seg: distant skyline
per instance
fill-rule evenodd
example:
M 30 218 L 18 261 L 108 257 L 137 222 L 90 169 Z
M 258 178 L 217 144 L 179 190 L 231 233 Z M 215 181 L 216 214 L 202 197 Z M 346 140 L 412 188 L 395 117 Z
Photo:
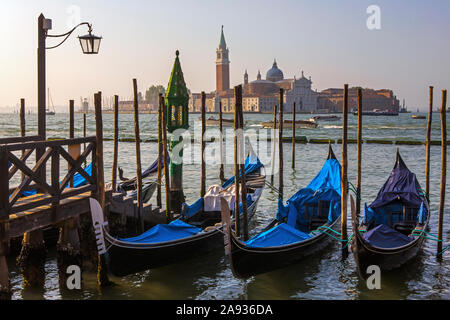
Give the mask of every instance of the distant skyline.
M 80 97 L 90 97 L 99 90 L 106 98 L 117 93 L 122 100 L 132 97 L 132 79 L 137 78 L 139 91 L 144 92 L 151 85 L 167 85 L 176 50 L 180 50 L 180 59 L 187 85 L 192 92 L 215 91 L 215 51 L 219 43 L 221 25 L 223 25 L 230 57 L 230 86 L 243 83 L 243 75 L 246 69 L 250 80 L 254 80 L 259 69 L 264 79 L 275 58 L 286 78 L 300 77 L 302 69 L 307 77 L 312 76 L 313 88 L 319 91 L 332 87 L 358 86 L 380 89 L 385 88 L 392 89 L 401 102 L 404 98 L 410 111 L 426 110 L 428 102 L 428 86 L 433 85 L 435 89 L 434 108 L 440 107 L 440 90 L 450 88 L 450 42 L 447 37 L 450 27 L 450 2 L 445 0 L 423 1 L 416 0 L 380 1 L 350 0 L 346 1 L 254 0 L 203 1 L 199 0 L 182 1 L 178 0 L 167 1 L 49 0 L 3 0 L 0 12 L 0 27 L 4 30 L 0 55 L 0 112 L 7 106 L 14 110 L 22 97 L 28 106 L 37 106 L 37 18 L 41 12 L 53 22 L 52 34 L 65 33 L 76 20 L 92 22 L 93 33 L 103 37 L 98 55 L 83 55 L 76 36 L 88 33 L 86 27 L 80 27 L 61 47 L 47 51 L 47 83 L 55 106 L 68 106 L 68 99 L 74 99 L 77 110 L 80 103 Z M 380 30 L 368 30 L 367 21 L 373 14 L 365 12 L 371 4 L 380 7 Z M 47 46 L 59 43 L 53 39 L 47 38 Z

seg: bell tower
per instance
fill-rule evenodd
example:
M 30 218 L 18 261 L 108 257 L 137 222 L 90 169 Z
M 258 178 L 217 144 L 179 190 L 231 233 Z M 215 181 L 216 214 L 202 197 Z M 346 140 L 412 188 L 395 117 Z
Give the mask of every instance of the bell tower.
M 229 65 L 230 62 L 228 54 L 229 52 L 227 48 L 223 31 L 223 26 L 222 24 L 221 35 L 219 45 L 216 51 L 216 91 L 219 92 L 230 89 Z

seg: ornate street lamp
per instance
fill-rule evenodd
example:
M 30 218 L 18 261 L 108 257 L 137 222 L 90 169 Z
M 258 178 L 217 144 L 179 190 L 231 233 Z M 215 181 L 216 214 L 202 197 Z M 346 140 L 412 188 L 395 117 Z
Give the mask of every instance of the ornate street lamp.
M 38 18 L 38 89 L 38 134 L 42 140 L 46 140 L 46 50 L 56 48 L 63 44 L 77 28 L 83 25 L 88 25 L 88 34 L 84 36 L 80 36 L 79 38 L 83 53 L 88 54 L 97 54 L 100 46 L 101 37 L 98 37 L 92 34 L 92 27 L 90 23 L 84 22 L 79 24 L 69 31 L 63 34 L 55 35 L 48 34 L 48 31 L 52 29 L 52 19 L 46 19 L 42 13 Z M 46 47 L 46 37 L 59 38 L 63 38 L 63 40 L 57 45 L 50 47 Z M 44 151 L 39 148 L 35 151 L 38 159 L 42 156 Z M 38 174 L 42 177 L 46 177 L 44 166 Z
M 188 107 L 189 95 L 184 79 L 179 59 L 179 51 L 177 50 L 174 64 L 165 96 L 167 127 L 168 132 L 171 133 L 178 129 L 189 129 Z M 175 139 L 174 135 L 171 135 L 169 145 L 169 149 L 172 153 L 173 150 L 179 150 L 179 157 L 174 157 L 173 154 L 170 158 L 170 197 L 171 201 L 170 206 L 171 210 L 175 213 L 181 213 L 181 208 L 184 201 L 184 196 L 182 184 L 182 161 L 175 161 L 174 158 L 182 159 L 183 153 L 183 149 L 175 146 L 183 142 L 182 135 Z

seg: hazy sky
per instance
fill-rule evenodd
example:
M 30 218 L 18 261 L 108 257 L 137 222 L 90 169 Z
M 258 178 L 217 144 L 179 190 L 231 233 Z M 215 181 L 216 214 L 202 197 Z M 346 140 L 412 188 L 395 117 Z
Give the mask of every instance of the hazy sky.
M 284 0 L 280 1 L 250 0 L 128 1 L 96 0 L 77 1 L 55 0 L 1 0 L 0 25 L 2 33 L 0 56 L 0 107 L 15 107 L 21 98 L 25 98 L 29 107 L 37 105 L 37 68 L 36 64 L 37 34 L 37 19 L 40 13 L 53 20 L 53 34 L 64 33 L 75 20 L 92 22 L 94 34 L 103 36 L 99 55 L 82 55 L 77 36 L 87 33 L 87 28 L 81 27 L 59 48 L 47 51 L 47 82 L 55 105 L 65 106 L 71 98 L 79 105 L 80 97 L 92 96 L 95 91 L 102 91 L 106 97 L 117 93 L 123 100 L 132 96 L 132 78 L 137 78 L 140 92 L 152 84 L 167 85 L 176 50 L 180 49 L 180 58 L 187 86 L 194 92 L 215 90 L 215 51 L 219 42 L 220 28 L 223 24 L 231 62 L 230 70 L 232 86 L 242 82 L 244 70 L 248 70 L 250 80 L 254 80 L 259 68 L 264 77 L 275 57 L 286 78 L 300 75 L 302 70 L 312 78 L 314 89 L 322 90 L 331 87 L 342 87 L 344 83 L 354 86 L 392 89 L 401 101 L 404 97 L 408 107 L 414 111 L 418 108 L 426 109 L 429 85 L 435 85 L 435 108 L 440 104 L 440 89 L 450 88 L 450 0 L 419 1 L 407 0 L 385 1 L 376 0 L 320 1 Z M 381 30 L 369 30 L 366 23 L 370 15 L 366 11 L 369 5 L 378 5 L 381 11 Z M 46 45 L 56 44 L 55 39 L 49 38 Z

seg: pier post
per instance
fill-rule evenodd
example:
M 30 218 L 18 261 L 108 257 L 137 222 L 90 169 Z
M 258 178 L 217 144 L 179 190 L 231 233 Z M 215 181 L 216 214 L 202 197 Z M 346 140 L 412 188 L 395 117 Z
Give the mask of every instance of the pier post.
M 140 141 L 139 118 L 138 96 L 137 85 L 137 80 L 133 79 L 134 104 L 134 120 L 135 136 L 136 158 L 136 175 L 137 197 L 137 207 L 140 226 L 140 229 L 143 234 L 144 231 L 143 203 L 142 194 L 142 173 L 141 162 Z
M 172 220 L 171 201 L 170 185 L 169 166 L 170 165 L 169 161 L 166 161 L 168 158 L 167 131 L 166 127 L 167 121 L 167 108 L 165 104 L 164 98 L 160 95 L 160 103 L 162 106 L 162 120 L 163 124 L 162 129 L 163 149 L 164 159 L 164 168 L 165 186 L 166 208 L 166 219 L 168 224 Z
M 357 91 L 358 107 L 358 114 L 357 137 L 357 175 L 356 192 L 357 190 L 356 199 L 356 217 L 360 217 L 361 199 L 361 174 L 362 152 L 362 112 L 363 108 L 362 103 L 362 89 L 358 87 Z
M 162 104 L 162 95 L 160 92 L 159 96 L 158 105 L 158 157 L 157 180 L 157 205 L 160 209 L 162 206 L 161 194 L 162 172 L 162 163 L 166 160 L 163 156 L 162 132 L 163 123 L 162 122 L 163 113 Z
M 425 192 L 429 202 L 430 199 L 429 197 L 430 189 L 430 162 L 431 158 L 430 154 L 431 138 L 432 118 L 433 106 L 433 86 L 429 86 L 429 106 L 427 123 L 426 144 L 426 159 L 425 180 Z
M 206 96 L 204 91 L 202 91 L 201 94 L 201 180 L 200 193 L 200 197 L 204 196 L 206 192 L 206 181 L 205 160 L 205 144 L 204 137 L 206 129 L 205 123 L 206 119 L 205 120 L 206 114 Z
M 271 171 L 271 185 L 275 184 L 274 183 L 274 179 L 275 163 L 275 156 L 276 152 L 275 151 L 276 143 L 276 139 L 277 119 L 277 105 L 274 105 L 273 122 L 273 127 L 272 142 L 271 147 L 272 145 L 272 152 Z
M 279 197 L 282 201 L 283 197 L 283 142 L 283 109 L 284 88 L 280 88 L 279 91 L 279 136 L 278 140 L 279 152 Z
M 82 258 L 81 253 L 80 240 L 78 232 L 78 219 L 73 218 L 64 222 L 62 226 L 59 231 L 59 238 L 57 244 L 57 261 L 59 277 L 59 283 L 60 289 L 66 288 L 66 284 L 68 275 L 67 272 L 67 268 L 72 265 L 78 266 L 82 269 Z
M 440 193 L 439 213 L 438 220 L 438 239 L 441 240 L 437 242 L 437 250 L 438 254 L 442 252 L 443 230 L 444 209 L 445 201 L 446 180 L 447 154 L 447 139 L 446 116 L 446 111 L 447 90 L 442 90 L 441 111 L 440 109 L 441 123 L 441 170 Z
M 347 206 L 348 190 L 347 167 L 347 137 L 348 115 L 348 84 L 344 84 L 343 110 L 342 108 L 343 116 L 343 120 L 342 143 L 342 163 L 341 192 L 341 240 L 347 240 Z M 342 254 L 345 259 L 348 255 L 348 251 L 347 247 L 342 249 Z M 346 244 L 342 241 L 343 247 Z
M 223 126 L 222 107 L 222 103 L 223 102 L 219 101 L 219 126 L 220 136 L 219 143 L 220 157 L 220 161 L 219 178 L 221 181 L 222 182 L 226 181 L 224 175 L 223 153 Z
M 235 233 L 237 237 L 240 237 L 240 211 L 239 188 L 240 184 L 239 175 L 239 160 L 238 151 L 239 153 L 238 144 L 238 140 L 239 118 L 239 107 L 238 105 L 240 100 L 239 98 L 240 94 L 240 90 L 239 86 L 234 86 L 234 100 L 235 104 L 234 113 L 234 165 L 235 189 L 235 204 L 234 208 L 235 226 Z
M 292 117 L 292 160 L 291 158 L 292 165 L 291 163 L 292 169 L 295 169 L 295 137 L 296 133 L 295 132 L 296 126 L 295 121 L 296 123 L 296 104 L 297 103 L 293 102 Z
M 8 268 L 6 260 L 6 256 L 8 249 L 8 241 L 2 241 L 9 236 L 7 236 L 6 222 L 9 218 L 9 190 L 8 183 L 9 179 L 7 151 L 0 148 L 0 300 L 7 300 L 11 298 L 11 292 Z
M 112 173 L 112 187 L 113 192 L 117 191 L 117 176 L 118 156 L 118 150 L 119 144 L 118 146 L 119 138 L 119 97 L 118 95 L 114 95 L 114 139 L 113 154 Z
M 30 287 L 43 288 L 45 280 L 45 270 L 44 268 L 47 251 L 44 242 L 42 229 L 38 229 L 24 234 L 22 242 L 22 246 L 20 254 L 17 259 L 17 264 L 19 267 L 23 277 L 23 284 L 24 288 Z
M 86 127 L 87 123 L 86 114 L 86 110 L 83 114 L 83 138 L 86 138 Z M 84 142 L 83 147 L 83 152 L 86 148 L 86 145 Z M 87 166 L 87 162 L 85 159 L 84 163 L 85 167 Z
M 94 95 L 95 113 L 97 145 L 96 150 L 96 162 L 95 166 L 96 170 L 96 175 L 95 173 L 97 188 L 96 193 L 96 197 L 100 204 L 102 208 L 104 215 L 104 220 L 107 221 L 105 213 L 105 196 L 104 173 L 103 146 L 103 133 L 102 110 L 102 105 L 101 92 L 99 92 Z M 99 287 L 109 286 L 111 283 L 108 278 L 106 261 L 104 255 L 97 255 L 97 283 Z M 92 227 L 92 234 L 94 232 Z M 93 251 L 97 253 L 97 250 Z
M 74 138 L 74 100 L 69 100 L 69 137 L 70 139 Z
M 12 295 L 10 283 L 9 274 L 8 268 L 6 260 L 6 255 L 7 247 L 6 243 L 4 243 L 0 242 L 0 301 L 3 300 L 10 300 Z M 0 236 L 3 235 L 2 229 L 5 225 L 0 222 Z

